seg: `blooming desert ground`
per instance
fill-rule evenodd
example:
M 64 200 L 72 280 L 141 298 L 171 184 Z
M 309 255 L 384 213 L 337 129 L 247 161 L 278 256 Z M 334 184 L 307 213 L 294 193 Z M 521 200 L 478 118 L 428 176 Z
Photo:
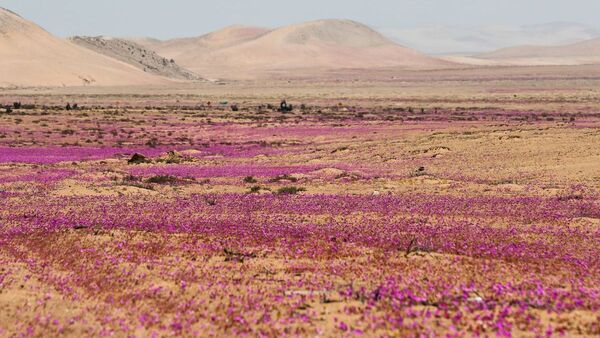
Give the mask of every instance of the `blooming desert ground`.
M 0 336 L 393 336 L 600 336 L 600 97 L 594 82 L 554 82 L 550 85 L 491 80 L 482 87 L 478 81 L 447 85 L 414 83 L 406 89 L 388 84 L 368 84 L 361 88 L 339 86 L 278 84 L 267 88 L 215 86 L 173 93 L 87 94 L 79 92 L 7 92 L 0 98 L 6 105 L 21 101 L 22 107 L 0 112 Z M 277 111 L 282 97 L 295 106 L 292 112 Z M 65 102 L 78 102 L 78 108 L 65 110 Z

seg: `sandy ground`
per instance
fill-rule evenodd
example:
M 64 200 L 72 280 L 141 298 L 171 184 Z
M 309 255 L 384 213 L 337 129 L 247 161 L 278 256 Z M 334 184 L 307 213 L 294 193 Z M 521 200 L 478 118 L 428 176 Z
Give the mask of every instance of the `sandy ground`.
M 0 114 L 0 225 L 0 336 L 196 335 L 213 336 L 262 335 L 339 336 L 344 335 L 389 336 L 486 334 L 600 336 L 598 309 L 598 232 L 600 228 L 597 196 L 600 191 L 600 94 L 595 66 L 560 72 L 561 68 L 520 68 L 479 71 L 416 73 L 397 72 L 398 80 L 368 81 L 301 80 L 184 85 L 173 87 L 22 89 L 1 92 L 0 103 L 19 101 L 37 106 Z M 297 108 L 284 115 L 274 109 L 284 97 Z M 134 151 L 146 155 L 151 163 L 127 164 Z M 414 223 L 441 235 L 424 238 Z M 302 188 L 293 196 L 278 194 L 285 187 Z M 63 110 L 66 102 L 79 103 L 80 110 Z M 540 79 L 519 79 L 534 71 Z M 160 182 L 158 175 L 175 176 Z

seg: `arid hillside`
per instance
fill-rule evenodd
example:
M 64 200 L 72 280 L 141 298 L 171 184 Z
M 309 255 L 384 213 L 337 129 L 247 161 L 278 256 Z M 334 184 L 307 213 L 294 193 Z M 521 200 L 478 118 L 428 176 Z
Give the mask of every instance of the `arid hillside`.
M 370 69 L 388 67 L 399 67 L 411 69 L 427 69 L 448 67 L 455 64 L 431 57 L 392 42 L 379 33 L 364 25 L 350 20 L 322 20 L 287 26 L 272 30 L 249 27 L 231 27 L 198 38 L 180 39 L 161 42 L 152 41 L 150 45 L 163 56 L 173 58 L 181 65 L 197 73 L 215 77 L 232 78 L 255 78 L 278 72 L 300 73 L 308 71 L 335 69 Z
M 35 24 L 8 10 L 0 8 L 0 87 L 59 86 L 104 85 L 143 85 L 168 83 L 167 79 L 148 74 L 130 65 L 107 57 L 78 46 L 68 41 L 56 37 Z
M 142 46 L 134 42 L 123 39 L 108 37 L 92 37 L 76 36 L 69 39 L 72 42 L 80 46 L 129 64 L 148 73 L 180 80 L 191 80 L 195 81 L 203 79 L 200 76 L 179 66 L 173 59 L 169 59 L 162 56 L 150 49 Z

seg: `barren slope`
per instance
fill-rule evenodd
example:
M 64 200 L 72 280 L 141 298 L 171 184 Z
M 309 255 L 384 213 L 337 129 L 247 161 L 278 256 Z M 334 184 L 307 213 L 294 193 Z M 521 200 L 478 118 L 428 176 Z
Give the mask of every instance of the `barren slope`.
M 167 57 L 173 58 L 180 64 L 195 72 L 212 76 L 230 78 L 242 78 L 262 76 L 271 72 L 325 69 L 401 67 L 412 68 L 433 68 L 451 65 L 450 62 L 439 60 L 393 43 L 377 32 L 362 24 L 347 20 L 323 20 L 287 26 L 270 31 L 256 28 L 232 27 L 196 39 L 174 40 L 162 43 L 157 51 Z
M 201 57 L 208 53 L 224 48 L 229 47 L 248 41 L 253 40 L 271 30 L 258 27 L 251 27 L 235 25 L 198 37 L 173 39 L 164 41 L 159 41 L 152 39 L 136 39 L 132 40 L 146 47 L 154 50 L 161 55 L 169 58 L 173 58 L 178 62 L 182 59 L 188 60 Z
M 200 76 L 177 65 L 173 59 L 168 59 L 159 55 L 151 49 L 142 46 L 134 42 L 123 39 L 104 37 L 90 37 L 76 36 L 69 39 L 73 43 L 96 52 L 129 64 L 137 68 L 149 73 L 170 78 L 184 80 L 201 80 Z
M 67 86 L 90 85 L 128 85 L 168 83 L 167 79 L 147 74 L 134 67 L 80 47 L 65 40 L 55 37 L 38 26 L 24 19 L 13 12 L 0 8 L 0 87 L 21 86 Z

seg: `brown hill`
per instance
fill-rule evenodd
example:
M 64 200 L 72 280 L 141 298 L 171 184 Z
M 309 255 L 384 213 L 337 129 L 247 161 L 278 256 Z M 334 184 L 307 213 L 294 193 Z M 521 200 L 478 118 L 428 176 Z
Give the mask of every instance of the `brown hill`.
M 350 20 L 322 20 L 292 25 L 272 30 L 258 28 L 234 26 L 197 38 L 171 40 L 162 42 L 159 47 L 154 46 L 159 54 L 173 58 L 181 65 L 197 73 L 213 77 L 234 78 L 247 78 L 267 75 L 272 72 L 300 72 L 307 70 L 356 68 L 363 69 L 391 67 L 414 68 L 436 68 L 449 66 L 453 63 L 433 58 L 394 43 L 367 26 Z
M 148 74 L 134 67 L 80 47 L 68 41 L 55 37 L 35 24 L 6 9 L 0 8 L 0 87 L 43 86 L 115 85 L 134 85 L 168 83 L 167 79 Z
M 172 59 L 168 59 L 159 55 L 151 49 L 128 40 L 109 37 L 94 37 L 75 36 L 68 40 L 80 46 L 129 64 L 148 73 L 180 80 L 190 80 L 194 81 L 201 80 L 200 76 L 181 67 Z
M 141 44 L 156 51 L 159 54 L 169 58 L 173 58 L 180 62 L 180 60 L 188 61 L 201 57 L 207 53 L 224 48 L 233 46 L 256 38 L 270 31 L 264 28 L 240 26 L 232 26 L 199 37 L 175 39 L 164 41 L 160 41 L 146 38 L 137 40 Z

